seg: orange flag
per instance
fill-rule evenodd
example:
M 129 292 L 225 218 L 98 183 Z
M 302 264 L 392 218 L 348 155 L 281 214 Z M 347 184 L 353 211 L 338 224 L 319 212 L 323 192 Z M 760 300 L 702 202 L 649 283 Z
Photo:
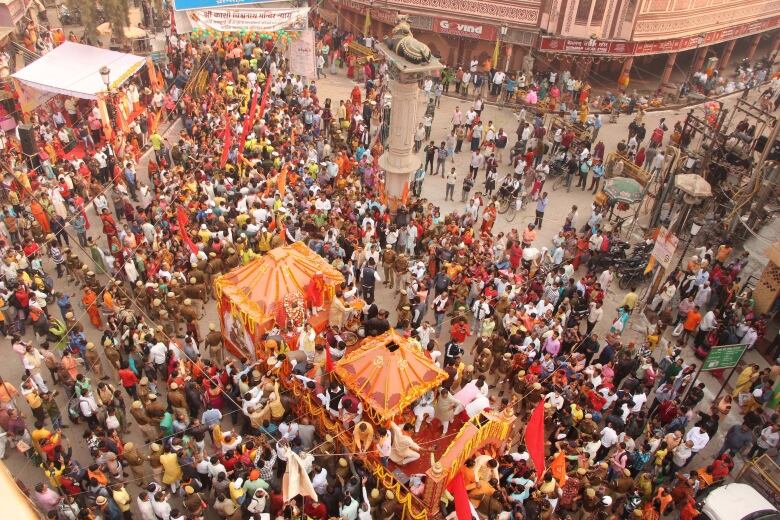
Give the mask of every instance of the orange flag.
M 565 455 L 563 451 L 558 451 L 552 460 L 550 464 L 549 469 L 554 478 L 557 480 L 558 484 L 562 486 L 565 482 L 567 478 L 566 471 L 566 460 Z
M 287 175 L 288 170 L 287 166 L 283 166 L 282 170 L 277 176 L 277 188 L 280 194 L 280 198 L 284 198 L 286 193 Z
M 408 201 L 409 197 L 409 183 L 407 180 L 404 185 L 401 196 L 401 200 L 402 204 L 406 205 Z

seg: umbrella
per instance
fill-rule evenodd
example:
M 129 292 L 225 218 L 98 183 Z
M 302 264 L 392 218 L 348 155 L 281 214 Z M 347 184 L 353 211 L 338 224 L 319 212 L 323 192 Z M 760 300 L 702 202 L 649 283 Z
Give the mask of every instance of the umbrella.
M 710 184 L 701 176 L 697 174 L 680 174 L 675 177 L 675 186 L 685 193 L 694 197 L 708 197 L 712 196 L 712 192 Z
M 129 39 L 138 38 L 142 38 L 148 35 L 147 34 L 146 31 L 138 27 L 124 27 L 123 30 L 124 37 Z M 96 27 L 96 31 L 100 34 L 104 35 L 108 35 L 112 34 L 112 27 L 110 22 L 106 22 L 101 24 Z
M 613 200 L 619 202 L 632 203 L 641 200 L 644 190 L 641 184 L 632 178 L 624 177 L 616 177 L 607 180 L 603 191 Z

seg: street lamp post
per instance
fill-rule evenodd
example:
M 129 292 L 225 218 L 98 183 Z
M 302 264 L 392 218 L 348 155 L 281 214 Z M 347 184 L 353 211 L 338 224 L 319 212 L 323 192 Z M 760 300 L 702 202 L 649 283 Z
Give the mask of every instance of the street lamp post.
M 682 91 L 685 86 L 689 83 L 691 76 L 693 72 L 693 63 L 688 69 L 685 80 L 678 91 L 677 101 L 678 103 L 682 95 Z M 699 50 L 705 39 L 703 35 L 697 36 L 696 45 L 694 56 L 694 64 L 698 54 Z
M 503 46 L 506 39 L 508 32 L 508 27 L 506 24 L 502 24 L 500 28 L 500 41 Z M 505 60 L 505 71 L 508 70 L 509 62 L 509 54 L 507 53 Z M 495 65 L 496 70 L 500 70 L 498 62 Z
M 106 92 L 110 92 L 110 71 L 109 67 L 104 65 L 99 70 L 100 75 L 102 80 L 106 87 Z
M 703 225 L 701 222 L 695 219 L 691 223 L 690 236 L 686 243 L 684 248 L 675 268 L 675 270 L 679 269 L 687 254 L 690 245 L 693 241 L 701 229 Z

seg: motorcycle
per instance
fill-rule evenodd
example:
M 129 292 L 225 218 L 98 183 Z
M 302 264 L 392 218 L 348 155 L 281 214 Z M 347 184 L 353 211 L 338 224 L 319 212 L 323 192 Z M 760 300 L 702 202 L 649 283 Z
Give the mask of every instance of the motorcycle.
M 66 4 L 61 4 L 58 8 L 58 16 L 60 21 L 63 26 L 80 25 L 82 24 L 82 17 L 79 8 L 75 6 L 72 10 Z
M 619 277 L 618 285 L 620 289 L 625 290 L 633 286 L 635 286 L 647 280 L 651 276 L 652 272 L 646 274 L 646 261 L 641 263 L 635 267 L 631 267 L 618 272 L 618 279 Z

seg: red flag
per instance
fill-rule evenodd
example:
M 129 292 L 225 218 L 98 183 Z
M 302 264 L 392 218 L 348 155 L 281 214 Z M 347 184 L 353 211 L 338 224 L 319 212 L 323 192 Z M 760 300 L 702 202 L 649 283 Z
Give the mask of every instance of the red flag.
M 223 149 L 221 158 L 220 163 L 220 168 L 224 167 L 227 162 L 228 157 L 229 153 L 232 143 L 231 120 L 228 114 L 226 112 L 226 120 L 223 139 Z
M 474 520 L 471 511 L 471 504 L 465 487 L 465 483 L 461 471 L 450 481 L 446 489 L 453 495 L 454 499 L 456 514 L 458 520 Z
M 253 93 L 252 99 L 250 104 L 250 108 L 247 116 L 245 119 L 241 137 L 239 143 L 238 153 L 242 156 L 244 148 L 246 139 L 253 124 L 254 120 L 257 103 L 258 89 L 256 88 Z
M 177 208 L 177 223 L 179 228 L 179 232 L 182 239 L 189 249 L 193 254 L 197 254 L 198 250 L 197 246 L 193 242 L 187 231 L 187 224 L 189 219 L 183 207 L 180 204 Z
M 537 476 L 537 480 L 541 478 L 544 472 L 545 468 L 544 445 L 545 441 L 544 428 L 544 401 L 540 401 L 533 411 L 526 426 L 525 435 L 525 444 L 531 459 L 533 461 Z

